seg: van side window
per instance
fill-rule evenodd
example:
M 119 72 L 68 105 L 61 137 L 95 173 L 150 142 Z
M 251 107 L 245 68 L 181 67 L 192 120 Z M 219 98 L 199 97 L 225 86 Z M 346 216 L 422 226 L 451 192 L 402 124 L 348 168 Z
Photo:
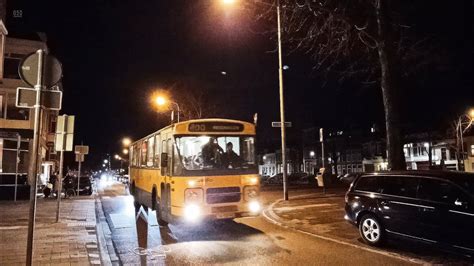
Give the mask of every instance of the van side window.
M 385 176 L 381 185 L 382 190 L 381 193 L 390 195 L 414 198 L 416 197 L 417 190 L 419 179 L 414 177 L 398 176 Z
M 418 194 L 418 198 L 425 200 L 433 201 L 437 202 L 441 202 L 453 205 L 456 200 L 464 200 L 466 197 L 462 191 L 451 184 L 447 182 L 438 180 L 430 179 L 421 179 Z
M 365 191 L 370 192 L 379 192 L 379 177 L 377 176 L 364 176 L 359 179 L 355 186 L 355 190 Z

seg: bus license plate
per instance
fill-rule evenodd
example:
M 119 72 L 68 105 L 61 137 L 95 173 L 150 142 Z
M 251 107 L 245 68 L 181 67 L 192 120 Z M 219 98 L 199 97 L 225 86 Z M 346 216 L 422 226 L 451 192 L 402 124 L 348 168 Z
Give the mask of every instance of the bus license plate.
M 221 214 L 216 214 L 216 217 L 219 219 L 224 219 L 235 218 L 235 214 L 233 213 L 219 213 Z

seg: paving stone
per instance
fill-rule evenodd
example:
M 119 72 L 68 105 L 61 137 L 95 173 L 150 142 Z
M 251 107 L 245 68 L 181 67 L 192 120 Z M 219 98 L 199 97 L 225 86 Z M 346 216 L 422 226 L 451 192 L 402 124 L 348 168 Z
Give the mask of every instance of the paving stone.
M 80 198 L 72 200 L 66 200 L 61 202 L 61 215 L 59 224 L 55 222 L 56 201 L 38 199 L 37 204 L 37 212 L 35 228 L 34 257 L 33 261 L 35 265 L 70 265 L 72 262 L 75 265 L 90 265 L 92 260 L 96 261 L 96 258 L 88 258 L 88 251 L 87 247 L 90 247 L 89 252 L 93 252 L 97 253 L 97 242 L 95 228 L 96 221 L 95 217 L 95 200 L 88 198 L 86 199 Z M 0 244 L 0 265 L 24 265 L 26 261 L 26 252 L 27 230 L 29 205 L 29 201 L 21 201 L 16 203 L 12 202 L 0 202 L 0 211 L 1 215 L 0 224 L 0 239 L 2 240 Z

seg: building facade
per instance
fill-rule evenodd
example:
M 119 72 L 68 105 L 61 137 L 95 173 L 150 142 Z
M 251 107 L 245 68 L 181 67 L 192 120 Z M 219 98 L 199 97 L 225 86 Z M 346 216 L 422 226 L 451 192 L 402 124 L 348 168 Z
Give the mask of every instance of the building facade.
M 16 191 L 27 190 L 26 186 L 30 183 L 27 177 L 31 149 L 33 136 L 34 124 L 34 113 L 33 109 L 20 108 L 15 107 L 17 87 L 30 87 L 20 79 L 18 72 L 18 67 L 22 59 L 29 54 L 35 52 L 39 49 L 47 50 L 46 41 L 38 35 L 34 35 L 29 39 L 21 39 L 8 36 L 8 32 L 2 20 L 0 20 L 0 199 L 12 199 Z M 40 184 L 45 182 L 49 178 L 49 174 L 53 171 L 56 164 L 56 156 L 54 150 L 55 126 L 58 114 L 58 111 L 43 111 L 43 116 L 40 134 L 40 146 L 39 153 L 41 157 L 42 164 Z

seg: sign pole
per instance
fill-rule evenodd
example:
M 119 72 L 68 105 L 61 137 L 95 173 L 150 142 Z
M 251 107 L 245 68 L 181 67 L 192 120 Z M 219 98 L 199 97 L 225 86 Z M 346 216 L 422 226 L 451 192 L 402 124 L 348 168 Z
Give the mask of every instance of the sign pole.
M 36 92 L 36 99 L 34 108 L 35 112 L 34 117 L 34 134 L 33 145 L 31 154 L 30 169 L 30 197 L 29 220 L 28 226 L 27 249 L 27 254 L 26 265 L 32 265 L 33 253 L 34 229 L 35 224 L 36 206 L 36 201 L 38 165 L 40 159 L 38 155 L 39 151 L 40 126 L 41 114 L 41 93 L 42 85 L 43 65 L 44 51 L 40 49 L 37 51 L 38 57 L 38 63 L 37 82 L 34 87 Z
M 80 184 L 81 168 L 81 159 L 80 157 L 78 164 L 78 182 L 77 191 L 77 195 L 79 195 Z
M 64 150 L 61 150 L 60 153 L 60 166 L 58 180 L 58 186 L 57 191 L 58 189 L 57 196 L 57 207 L 56 218 L 56 222 L 59 222 L 60 212 L 60 206 L 62 189 L 63 175 L 63 170 L 64 154 Z
M 20 157 L 21 139 L 21 137 L 18 133 L 17 138 L 17 146 L 16 159 L 15 176 L 15 181 L 14 196 L 14 200 L 16 203 L 17 199 L 17 195 L 18 179 L 19 165 L 20 159 L 19 155 Z

